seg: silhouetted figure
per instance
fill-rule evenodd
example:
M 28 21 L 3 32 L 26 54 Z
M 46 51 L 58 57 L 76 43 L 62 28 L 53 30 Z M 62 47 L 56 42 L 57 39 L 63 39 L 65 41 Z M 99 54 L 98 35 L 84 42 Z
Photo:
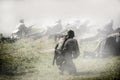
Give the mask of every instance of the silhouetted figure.
M 26 33 L 27 28 L 24 23 L 24 19 L 21 19 L 19 25 L 18 24 L 18 28 L 20 32 L 19 36 L 20 34 L 20 37 L 25 37 L 25 36 L 27 32 Z
M 67 36 L 65 36 L 65 38 L 63 40 L 62 42 L 61 40 L 61 44 L 58 43 L 55 49 L 57 49 L 55 51 L 55 55 L 58 55 L 53 58 L 56 59 L 56 63 L 58 66 L 62 74 L 65 72 L 68 72 L 70 74 L 75 74 L 76 72 L 76 68 L 74 63 L 73 60 L 74 59 L 78 57 L 80 53 L 78 43 L 76 39 L 73 39 L 75 35 L 74 32 L 75 31 L 69 30 L 67 34 Z M 59 59 L 58 61 L 57 63 L 57 59 Z
M 103 52 L 107 54 L 109 53 L 109 55 L 113 55 L 118 56 L 120 55 L 120 31 L 118 32 L 113 34 L 109 36 L 108 37 L 106 40 L 106 41 Z
M 26 37 L 27 32 L 28 34 L 28 29 L 25 25 L 24 23 L 24 19 L 21 19 L 19 22 L 18 26 L 17 24 L 17 29 L 12 33 L 12 37 L 15 38 L 22 38 Z
M 100 45 L 99 43 L 99 47 L 97 49 L 98 55 L 101 55 L 101 57 L 105 57 L 113 55 L 115 56 L 119 56 L 120 55 L 119 51 L 120 53 L 120 32 L 119 28 L 115 30 L 114 33 L 108 36 L 107 35 L 107 39 L 106 37 L 103 41 L 102 40 Z M 102 44 L 102 45 L 101 46 L 101 44 Z

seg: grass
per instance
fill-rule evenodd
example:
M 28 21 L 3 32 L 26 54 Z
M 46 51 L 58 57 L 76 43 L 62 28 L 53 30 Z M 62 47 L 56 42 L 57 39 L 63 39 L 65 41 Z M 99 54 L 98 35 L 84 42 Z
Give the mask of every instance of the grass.
M 37 40 L 27 39 L 22 39 L 16 42 L 11 44 L 9 43 L 4 43 L 6 44 L 0 43 L 0 80 L 111 80 L 118 79 L 120 74 L 119 75 L 120 65 L 120 57 L 116 57 L 100 58 L 83 58 L 82 55 L 83 50 L 94 51 L 97 45 L 96 42 L 89 43 L 85 43 L 81 45 L 80 46 L 81 50 L 81 54 L 78 58 L 74 60 L 74 64 L 75 63 L 77 68 L 78 74 L 77 76 L 68 75 L 67 72 L 65 75 L 61 75 L 60 76 L 59 71 L 56 65 L 53 66 L 52 64 L 53 56 L 53 50 L 50 50 L 55 47 L 55 42 L 51 39 L 44 38 L 42 39 Z

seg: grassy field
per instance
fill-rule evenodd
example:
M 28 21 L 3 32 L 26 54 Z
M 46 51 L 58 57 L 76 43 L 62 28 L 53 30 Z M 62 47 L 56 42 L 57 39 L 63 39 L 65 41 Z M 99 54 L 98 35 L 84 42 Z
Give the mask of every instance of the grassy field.
M 81 54 L 78 58 L 74 60 L 74 62 L 77 68 L 78 74 L 75 76 L 69 75 L 66 73 L 65 75 L 61 75 L 60 76 L 59 71 L 56 65 L 53 66 L 52 64 L 53 56 L 54 56 L 53 49 L 54 48 L 56 43 L 51 39 L 48 40 L 47 38 L 43 39 L 36 40 L 28 39 L 22 39 L 14 43 L 0 43 L 0 80 L 110 80 L 119 79 L 120 73 L 119 74 L 120 66 L 120 57 L 116 57 L 100 58 L 84 58 L 82 57 L 83 53 L 82 54 L 83 50 L 94 51 L 94 50 L 96 47 L 96 43 L 85 43 L 81 45 L 80 46 Z

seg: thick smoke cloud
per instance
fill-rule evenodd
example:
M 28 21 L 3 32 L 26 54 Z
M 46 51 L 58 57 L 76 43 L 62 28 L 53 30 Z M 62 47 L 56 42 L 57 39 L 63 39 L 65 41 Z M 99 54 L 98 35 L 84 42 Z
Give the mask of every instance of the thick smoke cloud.
M 35 24 L 39 27 L 42 27 L 48 25 L 54 24 L 55 21 L 59 19 L 63 20 L 64 23 L 71 21 L 75 19 L 79 19 L 81 20 L 88 19 L 92 21 L 94 25 L 101 26 L 105 24 L 108 20 L 113 19 L 115 23 L 114 26 L 115 27 L 116 27 L 120 26 L 119 20 L 120 21 L 119 17 L 120 11 L 120 4 L 119 0 L 0 0 L 0 32 L 3 33 L 11 33 L 15 28 L 19 20 L 19 19 L 24 18 L 26 22 L 27 25 L 34 24 Z M 44 26 L 41 26 L 42 25 Z

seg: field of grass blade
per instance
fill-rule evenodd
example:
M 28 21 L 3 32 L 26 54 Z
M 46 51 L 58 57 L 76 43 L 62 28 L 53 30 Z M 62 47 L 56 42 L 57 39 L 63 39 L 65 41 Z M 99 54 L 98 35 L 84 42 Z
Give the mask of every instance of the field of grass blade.
M 77 69 L 78 75 L 74 76 L 70 75 L 69 76 L 66 72 L 65 75 L 61 75 L 60 76 L 59 71 L 56 65 L 53 66 L 52 63 L 53 58 L 54 54 L 54 48 L 56 43 L 51 39 L 41 39 L 37 40 L 27 39 L 21 39 L 14 43 L 0 43 L 0 80 L 99 80 L 110 80 L 119 79 L 120 73 L 119 75 L 120 65 L 120 57 L 116 57 L 100 58 L 83 58 L 82 55 L 83 50 L 93 51 L 95 49 L 96 45 L 91 45 L 94 43 L 87 43 L 80 45 L 81 51 L 81 55 L 76 59 L 74 61 L 75 64 Z

